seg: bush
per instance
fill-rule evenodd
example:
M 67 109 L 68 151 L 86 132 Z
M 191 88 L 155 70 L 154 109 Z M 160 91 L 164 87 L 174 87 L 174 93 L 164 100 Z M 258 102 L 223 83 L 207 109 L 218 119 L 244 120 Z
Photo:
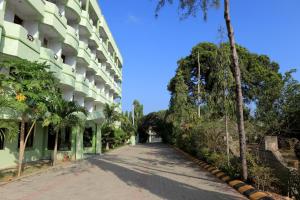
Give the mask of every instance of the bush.
M 300 158 L 300 141 L 298 141 L 295 146 L 295 149 L 294 150 L 296 155 L 299 160 Z
M 201 148 L 200 148 L 197 154 L 198 157 L 202 160 L 207 161 L 208 156 L 209 158 L 210 153 L 208 148 L 204 147 L 203 147 Z

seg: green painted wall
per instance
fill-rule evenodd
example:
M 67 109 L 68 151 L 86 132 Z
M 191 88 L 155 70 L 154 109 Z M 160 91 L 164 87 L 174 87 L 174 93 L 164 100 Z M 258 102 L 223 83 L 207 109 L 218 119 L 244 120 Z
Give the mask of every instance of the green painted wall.
M 83 148 L 83 128 L 77 127 L 72 127 L 71 144 L 71 151 L 58 151 L 58 160 L 63 160 L 65 155 L 67 155 L 73 160 L 79 160 L 84 158 L 84 154 L 87 153 L 93 154 L 96 153 L 101 153 L 101 132 L 100 125 L 93 124 L 93 130 L 94 134 L 93 141 L 93 146 L 90 148 Z M 33 148 L 27 148 L 25 154 L 25 159 L 24 157 L 25 162 L 37 161 L 41 159 L 52 159 L 53 150 L 47 150 L 48 138 L 48 128 L 43 128 L 40 123 L 36 125 L 34 133 Z M 0 150 L 0 169 L 12 168 L 17 166 L 18 160 L 19 149 L 18 148 L 18 136 L 11 141 L 5 141 L 5 146 L 4 150 Z M 92 124 L 88 124 L 89 128 Z
M 43 141 L 45 136 L 42 126 L 38 123 L 33 134 L 34 134 L 33 147 L 31 148 L 26 148 L 24 159 L 25 162 L 37 161 L 43 157 L 43 153 L 44 145 Z M 0 165 L 0 169 L 13 167 L 17 165 L 18 161 L 19 148 L 18 147 L 18 136 L 11 141 L 6 141 L 5 139 L 5 146 L 4 150 L 0 150 L 0 156 L 1 160 Z

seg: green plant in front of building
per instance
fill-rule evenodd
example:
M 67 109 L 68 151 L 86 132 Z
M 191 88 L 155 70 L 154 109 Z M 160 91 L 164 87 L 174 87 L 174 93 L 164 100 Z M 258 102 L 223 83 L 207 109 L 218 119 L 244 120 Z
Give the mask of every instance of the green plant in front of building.
M 55 134 L 55 140 L 53 154 L 53 165 L 56 165 L 57 158 L 58 142 L 59 132 L 65 128 L 67 127 L 71 127 L 76 126 L 83 127 L 85 122 L 85 117 L 87 116 L 88 112 L 84 107 L 80 106 L 74 102 L 67 101 L 62 98 L 60 94 L 56 94 L 51 100 L 47 106 L 48 108 L 48 112 L 43 122 L 43 126 L 52 126 L 53 129 Z M 85 116 L 79 116 L 83 114 Z
M 28 140 L 37 122 L 45 119 L 47 111 L 47 106 L 55 95 L 59 93 L 57 82 L 52 73 L 47 71 L 50 68 L 45 64 L 19 59 L 8 59 L 6 60 L 2 60 L 0 64 L 2 73 L 0 82 L 1 88 L 7 95 L 6 103 L 2 104 L 1 110 L 5 112 L 9 111 L 9 119 L 12 120 L 20 119 L 21 123 L 20 124 L 19 151 L 18 172 L 18 176 L 20 176 L 22 171 L 25 148 Z M 25 132 L 26 123 L 30 124 L 28 132 Z M 7 104 L 11 104 L 8 107 Z
M 105 104 L 104 110 L 103 110 L 105 118 L 105 121 L 101 129 L 102 137 L 102 146 L 105 147 L 106 150 L 109 150 L 110 146 L 112 147 L 115 143 L 115 133 L 119 128 L 116 127 L 116 122 L 118 122 L 119 121 L 121 116 L 116 110 L 116 109 L 118 105 L 114 104 L 110 105 L 109 104 Z

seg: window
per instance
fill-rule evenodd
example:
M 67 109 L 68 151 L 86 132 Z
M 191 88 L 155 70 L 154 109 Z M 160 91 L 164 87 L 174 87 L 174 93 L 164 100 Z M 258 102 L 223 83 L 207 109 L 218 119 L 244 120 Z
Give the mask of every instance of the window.
M 19 17 L 16 15 L 14 17 L 14 23 L 17 24 L 22 25 L 23 24 L 23 20 Z
M 61 57 L 63 61 L 63 63 L 67 63 L 65 62 L 66 60 L 66 56 L 62 54 Z
M 93 135 L 93 130 L 90 126 L 90 128 L 85 128 L 83 136 L 83 146 L 86 147 L 92 147 Z
M 5 134 L 4 136 L 5 132 L 5 130 L 6 129 L 2 128 L 0 130 L 0 150 L 4 150 L 4 141 L 5 137 L 4 139 Z
M 55 133 L 53 127 L 54 126 L 49 126 L 48 129 L 48 140 L 47 149 L 50 150 L 54 150 L 55 140 Z
M 33 127 L 33 130 L 31 132 L 26 144 L 26 148 L 31 148 L 33 147 L 34 135 L 35 127 Z M 32 125 L 32 123 L 25 123 L 25 131 L 24 140 L 25 140 Z M 21 123 L 19 123 L 19 129 L 18 144 L 18 149 L 20 146 L 20 139 L 21 127 Z
M 64 131 L 59 131 L 58 140 L 58 150 L 63 151 L 70 151 L 71 149 L 71 129 L 70 127 L 66 127 Z M 54 150 L 55 142 L 55 134 L 54 130 L 52 126 L 49 126 L 48 129 L 48 142 L 47 149 L 50 150 Z
M 48 47 L 48 41 L 45 37 L 43 40 L 42 46 L 46 48 Z
M 65 130 L 65 131 L 60 133 L 59 142 L 59 150 L 62 151 L 70 151 L 71 149 L 71 132 L 72 132 L 70 127 L 66 127 Z

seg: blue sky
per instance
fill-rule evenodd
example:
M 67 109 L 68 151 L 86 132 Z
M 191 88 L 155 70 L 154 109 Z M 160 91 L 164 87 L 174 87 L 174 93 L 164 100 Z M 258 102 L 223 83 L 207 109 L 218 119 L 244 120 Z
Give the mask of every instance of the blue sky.
M 209 12 L 208 21 L 204 22 L 200 16 L 196 18 L 191 18 L 182 21 L 178 19 L 177 5 L 166 7 L 162 10 L 158 19 L 154 18 L 154 11 L 157 0 L 99 0 L 100 5 L 124 59 L 123 76 L 123 99 L 122 97 L 123 110 L 130 110 L 133 99 L 138 99 L 144 106 L 145 113 L 156 111 L 167 108 L 169 103 L 169 93 L 167 89 L 168 82 L 175 73 L 176 65 L 177 60 L 189 54 L 191 48 L 198 43 L 203 41 L 218 42 L 218 27 L 224 26 L 223 13 L 222 7 L 218 10 L 212 10 Z M 294 0 L 282 1 L 276 0 L 231 0 L 231 13 L 236 36 L 236 42 L 247 48 L 252 52 L 269 55 L 272 60 L 278 62 L 281 67 L 281 72 L 294 68 L 299 69 L 294 78 L 300 80 L 300 0 Z

